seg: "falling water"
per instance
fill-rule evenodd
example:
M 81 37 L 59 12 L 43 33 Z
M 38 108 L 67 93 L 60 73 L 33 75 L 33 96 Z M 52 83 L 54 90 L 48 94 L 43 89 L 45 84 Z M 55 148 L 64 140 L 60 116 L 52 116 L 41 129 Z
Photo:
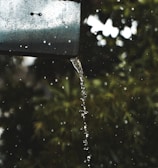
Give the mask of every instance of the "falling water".
M 84 134 L 83 145 L 83 150 L 86 151 L 86 158 L 84 162 L 85 163 L 86 163 L 89 168 L 91 168 L 91 164 L 90 163 L 91 159 L 91 155 L 89 149 L 89 144 L 88 139 L 89 135 L 88 126 L 86 120 L 86 116 L 88 113 L 86 106 L 86 96 L 87 98 L 86 90 L 84 82 L 84 78 L 82 66 L 80 60 L 77 58 L 73 58 L 69 60 L 72 62 L 73 66 L 76 70 L 78 74 L 80 80 L 81 94 L 81 109 L 79 111 L 81 115 L 81 117 L 83 121 L 83 130 Z

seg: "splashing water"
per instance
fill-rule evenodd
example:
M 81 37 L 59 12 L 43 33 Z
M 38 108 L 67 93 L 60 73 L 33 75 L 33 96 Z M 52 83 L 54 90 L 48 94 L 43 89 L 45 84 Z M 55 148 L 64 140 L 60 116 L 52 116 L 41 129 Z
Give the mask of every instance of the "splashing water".
M 91 168 L 91 163 L 90 165 L 91 159 L 91 155 L 89 150 L 89 146 L 88 139 L 89 135 L 88 126 L 86 120 L 86 116 L 88 113 L 86 106 L 86 96 L 87 98 L 86 90 L 84 82 L 84 78 L 82 66 L 80 60 L 77 58 L 73 58 L 69 60 L 72 62 L 73 66 L 76 70 L 78 74 L 80 80 L 81 94 L 81 99 L 80 97 L 81 103 L 81 109 L 79 111 L 81 115 L 83 122 L 83 127 L 82 129 L 84 134 L 83 145 L 83 150 L 86 151 L 86 158 L 84 162 L 85 163 L 86 163 L 89 168 Z

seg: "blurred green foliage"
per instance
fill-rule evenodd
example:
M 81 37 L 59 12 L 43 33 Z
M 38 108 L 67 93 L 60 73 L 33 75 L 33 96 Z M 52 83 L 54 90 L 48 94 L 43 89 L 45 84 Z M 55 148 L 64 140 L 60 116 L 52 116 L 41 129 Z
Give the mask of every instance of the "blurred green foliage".
M 85 75 L 85 82 L 88 95 L 86 103 L 88 111 L 87 120 L 90 135 L 89 139 L 90 151 L 92 155 L 92 168 L 130 168 L 134 167 L 139 168 L 156 168 L 158 164 L 158 152 L 157 148 L 158 136 L 157 132 L 158 128 L 158 90 L 157 86 L 158 82 L 157 74 L 158 70 L 158 51 L 157 47 L 158 41 L 158 13 L 158 0 L 117 0 L 89 0 L 83 1 L 82 10 L 82 21 L 91 14 L 95 14 L 98 8 L 100 13 L 97 13 L 102 21 L 105 22 L 107 18 L 111 17 L 115 25 L 122 29 L 126 25 L 130 25 L 132 19 L 138 20 L 138 33 L 129 40 L 119 37 L 124 43 L 123 47 L 116 46 L 115 40 L 110 37 L 106 38 L 108 44 L 104 47 L 97 46 L 96 36 L 90 33 L 90 27 L 82 23 L 81 30 L 80 58 L 82 62 Z M 0 75 L 0 127 L 5 128 L 0 140 L 0 167 L 5 168 L 83 168 L 87 167 L 83 162 L 86 154 L 83 150 L 83 146 L 82 142 L 84 137 L 83 133 L 81 129 L 83 125 L 79 112 L 80 106 L 80 91 L 79 80 L 69 60 L 37 59 L 34 65 L 27 68 L 21 65 L 22 57 L 12 57 L 0 56 L 0 63 L 1 70 Z M 121 18 L 125 20 L 124 25 L 121 21 Z M 120 10 L 121 6 L 125 10 Z

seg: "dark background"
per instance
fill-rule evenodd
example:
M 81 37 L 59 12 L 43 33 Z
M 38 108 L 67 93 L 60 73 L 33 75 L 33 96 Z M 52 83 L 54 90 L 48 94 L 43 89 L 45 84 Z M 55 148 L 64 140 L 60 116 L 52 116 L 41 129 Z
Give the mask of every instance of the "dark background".
M 118 1 L 114 0 L 86 0 L 82 2 L 82 14 L 81 31 L 80 50 L 79 57 L 82 63 L 85 76 L 85 82 L 88 95 L 86 103 L 89 113 L 87 117 L 88 127 L 90 135 L 89 139 L 90 151 L 92 155 L 91 163 L 93 168 L 157 168 L 158 164 L 158 136 L 157 132 L 158 128 L 158 74 L 158 51 L 157 47 L 158 41 L 158 0 L 122 0 Z M 0 141 L 0 167 L 5 168 L 83 168 L 88 167 L 83 162 L 86 154 L 83 150 L 83 146 L 82 141 L 84 137 L 83 133 L 80 129 L 82 126 L 82 121 L 79 113 L 80 105 L 80 89 L 79 80 L 77 75 L 69 60 L 49 59 L 42 59 L 38 58 L 32 66 L 26 67 L 22 66 L 23 57 L 10 56 L 0 56 L 0 127 L 4 129 Z M 88 16 L 97 13 L 100 19 L 104 24 L 108 17 L 112 19 L 115 26 L 122 30 L 125 25 L 131 26 L 132 19 L 138 21 L 138 30 L 137 35 L 133 35 L 131 39 L 125 39 L 121 35 L 117 36 L 125 43 L 123 47 L 116 46 L 116 38 L 106 37 L 107 44 L 103 47 L 97 45 L 96 35 L 90 33 L 90 27 L 83 23 Z M 121 23 L 121 19 L 125 19 L 125 23 Z M 123 54 L 128 55 L 123 58 Z M 123 6 L 124 10 L 120 10 Z

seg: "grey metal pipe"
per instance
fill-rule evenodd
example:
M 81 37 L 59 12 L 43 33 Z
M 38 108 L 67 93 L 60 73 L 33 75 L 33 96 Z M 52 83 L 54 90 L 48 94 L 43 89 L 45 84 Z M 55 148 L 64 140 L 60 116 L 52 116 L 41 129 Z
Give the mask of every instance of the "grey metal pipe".
M 0 0 L 0 54 L 15 55 L 22 55 L 39 56 L 44 57 L 48 56 L 52 57 L 56 56 L 60 58 L 71 57 L 77 56 L 79 48 L 80 22 L 80 3 L 72 1 L 56 0 L 35 0 L 31 1 L 27 0 Z

